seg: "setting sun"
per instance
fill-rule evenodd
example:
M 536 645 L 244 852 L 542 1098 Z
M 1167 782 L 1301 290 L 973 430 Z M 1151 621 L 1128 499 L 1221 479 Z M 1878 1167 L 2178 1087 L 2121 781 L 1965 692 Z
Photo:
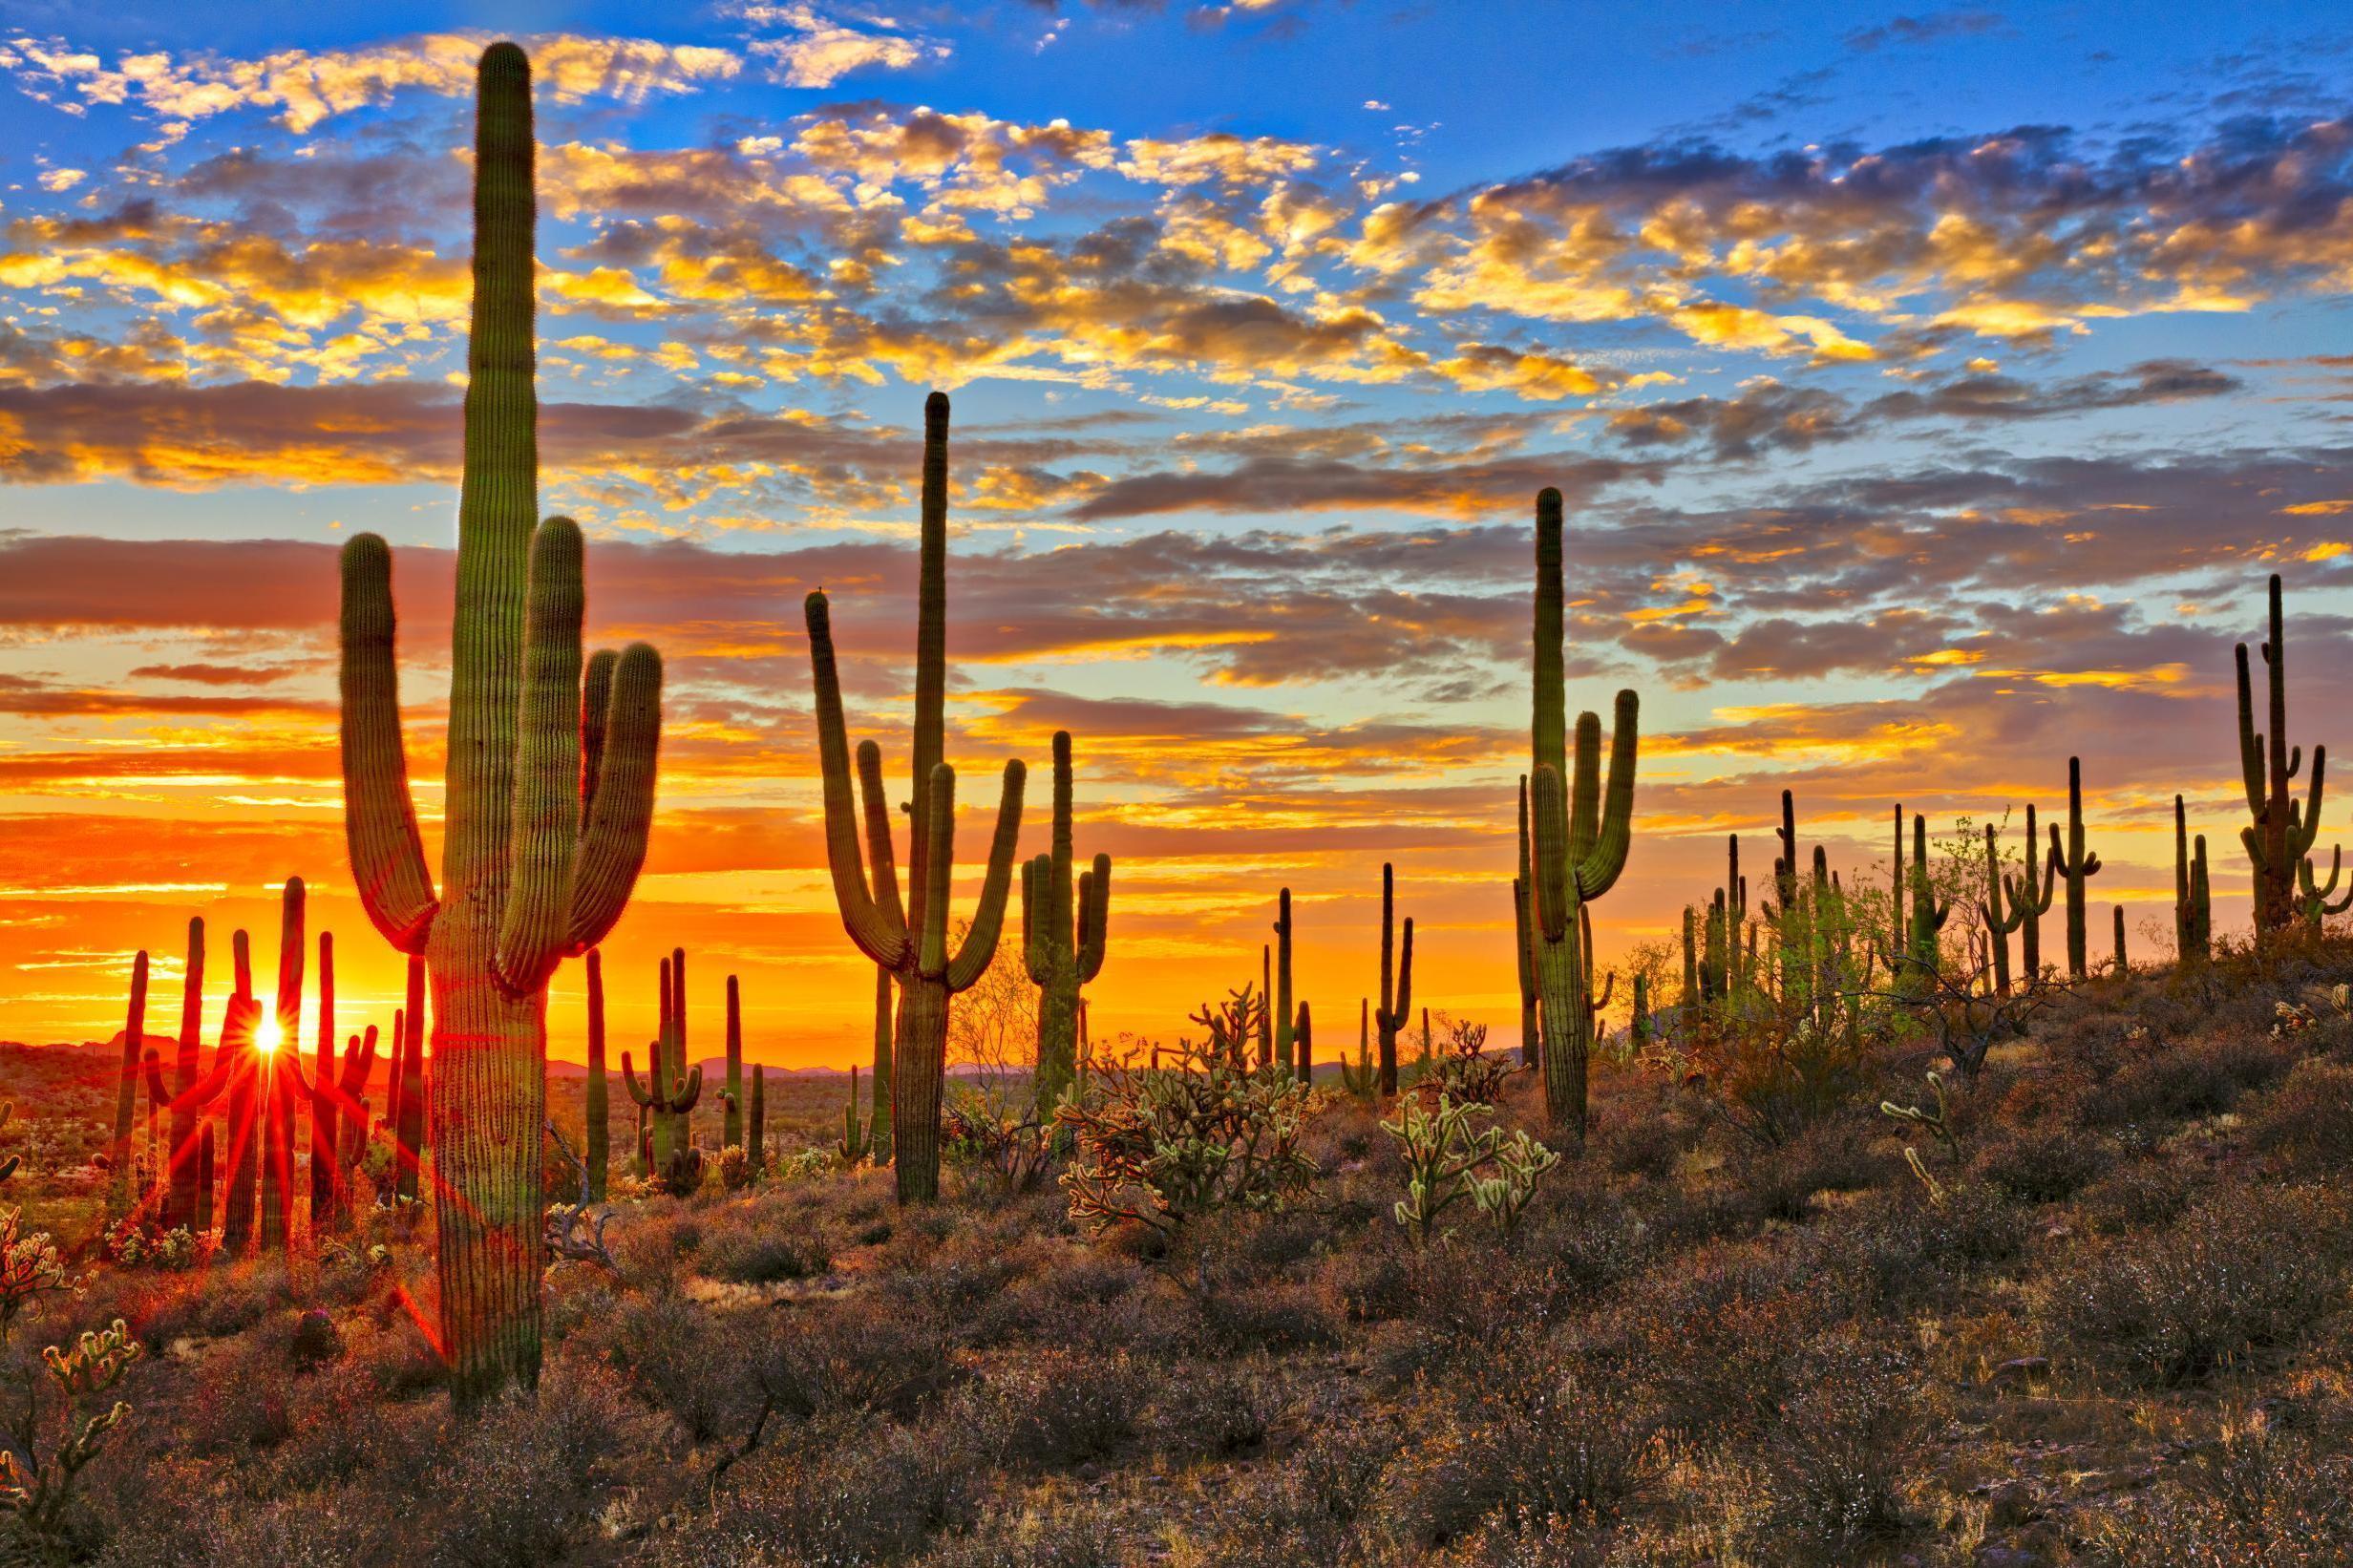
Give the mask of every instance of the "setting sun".
M 276 1016 L 264 1016 L 257 1028 L 255 1038 L 256 1048 L 265 1054 L 273 1053 L 278 1049 L 283 1037 L 282 1028 Z

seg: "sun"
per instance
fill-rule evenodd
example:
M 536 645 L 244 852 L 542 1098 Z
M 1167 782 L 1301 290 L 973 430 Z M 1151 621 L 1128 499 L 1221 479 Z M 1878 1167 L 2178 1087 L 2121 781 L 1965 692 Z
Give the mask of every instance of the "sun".
M 265 1054 L 274 1053 L 281 1043 L 283 1031 L 278 1019 L 273 1015 L 265 1015 L 257 1028 L 254 1043 L 260 1051 Z

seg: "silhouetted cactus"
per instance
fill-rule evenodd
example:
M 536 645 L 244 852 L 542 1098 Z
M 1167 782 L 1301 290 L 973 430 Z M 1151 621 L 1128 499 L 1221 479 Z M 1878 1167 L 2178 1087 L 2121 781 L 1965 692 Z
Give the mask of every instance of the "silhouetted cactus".
M 2003 876 L 2003 892 L 2021 941 L 2020 982 L 2029 990 L 2042 984 L 2043 972 L 2039 943 L 2040 920 L 2050 908 L 2056 892 L 2057 861 L 2044 855 L 2037 837 L 2036 808 L 2028 803 L 2025 818 L 2026 853 L 2021 873 Z M 2038 866 L 2041 871 L 2039 895 L 2036 887 Z
M 1936 899 L 1927 855 L 1925 815 L 1916 814 L 1913 819 L 1914 844 L 1913 882 L 1910 890 L 1911 911 L 1907 924 L 1910 944 L 1903 955 L 1907 975 L 1932 986 L 1940 962 L 1940 936 L 1950 916 L 1950 901 Z
M 1518 784 L 1518 874 L 1513 883 L 1516 966 L 1520 1001 L 1521 1047 L 1522 1066 L 1540 1068 L 1541 1049 L 1533 909 L 1534 889 L 1528 775 L 1521 774 Z
M 746 1151 L 755 1173 L 764 1168 L 766 1156 L 765 1144 L 765 1112 L 764 1067 L 754 1063 L 753 1075 L 748 1121 Z
M 2342 848 L 2332 852 L 2331 869 L 2326 884 L 2316 884 L 2312 860 L 2308 858 L 2298 863 L 2299 889 L 2295 901 L 2295 911 L 2313 930 L 2320 930 L 2327 916 L 2341 914 L 2353 907 L 2353 887 L 2348 887 L 2344 897 L 2333 902 L 2328 901 L 2339 884 L 2342 871 Z
M 649 1046 L 648 1073 L 642 1084 L 636 1075 L 630 1054 L 625 1050 L 622 1058 L 625 1086 L 631 1098 L 647 1113 L 651 1139 L 648 1174 L 675 1196 L 686 1196 L 700 1188 L 702 1156 L 691 1141 L 690 1113 L 699 1101 L 702 1088 L 701 1067 L 687 1062 L 685 955 L 679 948 L 660 967 L 660 1030 Z
M 2248 650 L 2243 642 L 2236 646 L 2239 749 L 2247 804 L 2254 821 L 2240 835 L 2254 871 L 2255 926 L 2258 940 L 2286 927 L 2298 912 L 2299 868 L 2312 851 L 2320 827 L 2324 785 L 2325 747 L 2314 745 L 2307 800 L 2299 807 L 2291 785 L 2301 765 L 2301 748 L 2291 748 L 2286 739 L 2286 685 L 2281 578 L 2274 573 L 2268 583 L 2269 637 L 2260 646 L 2267 668 L 2267 730 L 2257 731 Z
M 138 950 L 133 967 L 117 1088 L 114 1138 L 110 1148 L 109 1216 L 117 1218 L 128 1213 L 135 1200 L 132 1178 L 132 1143 L 134 1112 L 143 1052 L 144 1026 L 150 968 L 148 951 Z
M 743 1148 L 742 1126 L 743 1111 L 742 1052 L 740 999 L 738 977 L 730 974 L 726 982 L 725 1030 L 725 1083 L 722 1091 L 723 1114 L 722 1148 Z
M 2103 868 L 2099 858 L 2086 849 L 2082 804 L 2080 757 L 2069 757 L 2068 821 L 2064 850 L 2058 824 L 2050 824 L 2050 860 L 2067 888 L 2067 940 L 2070 976 L 2081 981 L 2088 975 L 2087 930 L 2086 880 Z
M 1587 906 L 1616 885 L 1630 847 L 1639 700 L 1631 689 L 1618 693 L 1606 796 L 1601 789 L 1600 719 L 1590 712 L 1577 719 L 1573 773 L 1566 724 L 1561 497 L 1548 487 L 1537 496 L 1531 801 L 1534 893 L 1531 934 L 1539 990 L 1539 1027 L 1548 1119 L 1581 1152 L 1586 1115 L 1588 1060 L 1593 1041 L 1588 1000 L 1593 981 Z
M 1410 917 L 1404 922 L 1402 951 L 1396 947 L 1393 866 L 1385 862 L 1382 873 L 1380 992 L 1379 1005 L 1373 1013 L 1379 1048 L 1379 1092 L 1385 1096 L 1396 1094 L 1398 1084 L 1397 1037 L 1410 1016 L 1414 926 Z
M 442 876 L 438 896 L 427 869 L 410 792 L 399 721 L 390 551 L 377 535 L 357 535 L 342 552 L 342 729 L 347 836 L 356 889 L 374 925 L 396 949 L 427 958 L 435 992 L 432 1140 L 436 1148 L 439 1298 L 454 1403 L 468 1409 L 510 1385 L 535 1386 L 541 1363 L 541 1291 L 545 1244 L 539 1128 L 545 1124 L 545 985 L 558 962 L 596 946 L 622 913 L 645 855 L 654 790 L 661 680 L 660 656 L 643 644 L 582 663 L 583 540 L 569 519 L 538 519 L 534 309 L 535 155 L 528 59 L 514 43 L 486 49 L 477 73 L 473 279 L 450 689 Z
M 1683 979 L 1681 1008 L 1686 1016 L 1695 1016 L 1702 1000 L 1697 955 L 1695 910 L 1689 904 L 1683 909 L 1682 937 Z
M 1360 999 L 1360 1040 L 1358 1059 L 1352 1066 L 1343 1053 L 1341 1062 L 1343 1085 L 1348 1093 L 1367 1102 L 1374 1101 L 1379 1092 L 1379 1073 L 1372 1055 L 1369 999 Z
M 902 913 L 892 865 L 891 827 L 879 751 L 870 740 L 858 748 L 855 790 L 864 808 L 863 850 L 827 601 L 821 589 L 807 596 L 805 609 L 814 676 L 829 866 L 844 925 L 862 953 L 893 973 L 899 988 L 894 1057 L 894 1136 L 898 1197 L 901 1202 L 929 1202 L 938 1197 L 940 1115 L 949 998 L 977 982 L 994 957 L 1011 879 L 1027 770 L 1017 758 L 1005 766 L 996 828 L 979 901 L 961 946 L 949 953 L 948 890 L 953 856 L 955 773 L 943 760 L 948 398 L 936 392 L 926 401 L 921 511 L 917 660 L 908 898 Z M 874 861 L 872 886 L 866 879 L 867 857 Z
M 1987 876 L 1985 899 L 1980 903 L 1980 913 L 1990 948 L 1995 993 L 2007 996 L 2012 987 L 2008 934 L 2021 928 L 2028 912 L 2005 901 L 2004 875 L 2001 868 L 1998 829 L 1989 821 L 1984 827 Z M 2029 832 L 2027 850 L 2030 863 L 2040 850 Z
M 333 941 L 331 932 L 321 931 L 318 938 L 317 1017 L 316 1053 L 311 1080 L 309 1196 L 311 1230 L 318 1234 L 337 1224 L 338 1121 L 334 1091 L 336 1077 Z
M 1076 1070 L 1080 988 L 1095 979 L 1105 962 L 1112 866 L 1110 856 L 1098 852 L 1089 872 L 1078 873 L 1073 900 L 1072 790 L 1071 740 L 1069 732 L 1057 731 L 1051 741 L 1053 773 L 1050 850 L 1024 863 L 1022 888 L 1025 965 L 1038 991 L 1035 1097 L 1042 1114 L 1058 1102 L 1071 1086 Z
M 2175 795 L 2175 929 L 2177 961 L 2186 964 L 2203 963 L 2211 959 L 2212 945 L 2211 895 L 2205 837 L 2196 835 L 2194 849 L 2187 828 L 2184 796 Z
M 872 1151 L 871 1134 L 862 1124 L 859 1112 L 858 1068 L 854 1063 L 850 1070 L 849 1092 L 843 1114 L 843 1130 L 837 1149 L 845 1166 L 854 1166 L 868 1157 Z
M 1312 1053 L 1311 1016 L 1308 1003 L 1304 1000 L 1299 1003 L 1295 1024 L 1292 1031 L 1298 1079 L 1303 1086 L 1312 1087 L 1314 1067 Z
M 1272 991 L 1274 1021 L 1274 1050 L 1276 1065 L 1285 1070 L 1296 1070 L 1304 1082 L 1307 1069 L 1295 1061 L 1294 1013 L 1299 1006 L 1294 1001 L 1292 957 L 1293 922 L 1291 891 L 1285 886 L 1279 891 L 1277 918 L 1272 928 L 1277 940 L 1274 987 Z
M 2122 976 L 2130 972 L 2127 949 L 2127 924 L 2124 905 L 2113 905 L 2113 933 L 2114 952 L 2113 963 L 2115 975 Z

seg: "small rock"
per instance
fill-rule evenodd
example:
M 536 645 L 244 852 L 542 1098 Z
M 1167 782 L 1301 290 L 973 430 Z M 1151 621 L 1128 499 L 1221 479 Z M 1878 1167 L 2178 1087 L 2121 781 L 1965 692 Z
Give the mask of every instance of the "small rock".
M 1995 1387 L 2007 1387 L 2023 1385 L 2048 1375 L 2050 1368 L 2048 1358 L 2042 1356 L 2027 1356 L 2005 1361 L 1993 1368 L 1987 1380 L 1989 1385 Z

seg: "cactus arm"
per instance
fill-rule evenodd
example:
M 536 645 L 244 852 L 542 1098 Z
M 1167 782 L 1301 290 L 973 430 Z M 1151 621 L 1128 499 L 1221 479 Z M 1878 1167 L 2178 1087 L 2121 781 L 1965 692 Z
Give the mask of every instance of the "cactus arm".
M 2290 851 L 2292 856 L 2300 858 L 2310 853 L 2320 832 L 2325 762 L 2325 746 L 2316 745 L 2313 753 L 2308 797 L 2300 816 L 2291 816 Z
M 1031 982 L 1042 986 L 1049 984 L 1053 976 L 1052 937 L 1049 916 L 1049 899 L 1044 885 L 1050 873 L 1050 857 L 1043 853 L 1022 862 L 1021 895 L 1025 968 Z
M 593 801 L 588 806 L 574 862 L 565 954 L 577 956 L 601 943 L 621 917 L 645 860 L 653 812 L 661 723 L 662 662 L 654 647 L 638 642 L 620 653 L 611 680 L 603 752 Z
M 575 522 L 560 516 L 542 522 L 532 540 L 527 584 L 522 691 L 517 738 L 509 879 L 492 971 L 510 996 L 539 991 L 565 953 L 580 831 L 580 749 L 581 636 L 583 609 L 582 537 Z
M 1099 974 L 1107 958 L 1108 910 L 1111 894 L 1113 860 L 1107 853 L 1097 853 L 1090 871 L 1081 875 L 1078 975 L 1081 984 L 1092 982 Z
M 861 742 L 856 753 L 865 836 L 867 865 L 874 900 L 889 923 L 903 929 L 907 920 L 901 901 L 892 831 L 892 815 L 882 773 L 880 747 L 870 740 Z
M 587 662 L 583 678 L 580 706 L 580 759 L 579 802 L 584 817 L 595 797 L 601 778 L 613 679 L 619 655 L 609 648 L 596 652 Z
M 341 551 L 340 667 L 340 728 L 348 846 L 357 893 L 371 921 L 389 943 L 403 953 L 421 953 L 437 908 L 410 791 L 398 705 L 394 616 L 389 548 L 380 537 L 371 533 L 353 537 Z
M 1591 851 L 1600 831 L 1601 805 L 1600 720 L 1597 714 L 1589 711 L 1580 713 L 1575 726 L 1571 789 L 1569 851 L 1573 861 L 1581 861 Z
M 2245 791 L 2250 814 L 2259 818 L 2264 811 L 2267 790 L 2264 774 L 2264 736 L 2254 728 L 2254 705 L 2248 651 L 2245 644 L 2239 643 L 2235 650 L 2237 689 L 2237 713 L 2239 749 Z
M 1573 892 L 1567 855 L 1568 820 L 1564 787 L 1559 773 L 1547 764 L 1537 768 L 1531 790 L 1536 858 L 1534 906 L 1537 938 L 1548 943 L 1561 942 L 1569 923 Z
M 884 968 L 902 969 L 911 956 L 909 925 L 904 920 L 894 922 L 868 888 L 859 838 L 859 827 L 853 797 L 852 770 L 826 598 L 820 588 L 806 596 L 805 613 L 814 674 L 828 864 L 837 901 L 847 932 L 860 951 Z
M 946 982 L 952 993 L 969 988 L 988 967 L 996 950 L 1010 885 L 1012 864 L 1016 854 L 1026 781 L 1026 766 L 1017 758 L 1005 764 L 997 820 L 980 897 L 965 939 L 952 963 L 945 964 Z M 932 773 L 936 787 L 946 773 L 946 784 L 952 798 L 953 775 L 943 763 Z M 935 885 L 943 902 L 946 896 L 946 872 L 943 866 L 935 873 Z M 944 833 L 934 830 L 933 846 L 946 852 L 953 826 Z M 937 922 L 927 922 L 926 948 L 930 924 L 942 926 L 942 947 L 944 952 L 944 916 Z
M 661 1066 L 659 1046 L 657 1042 L 652 1048 L 652 1059 L 649 1065 L 649 1076 L 655 1085 L 652 1091 L 641 1084 L 634 1071 L 631 1054 L 625 1049 L 622 1054 L 622 1072 L 625 1089 L 631 1099 L 642 1108 L 661 1109 L 656 1095 L 660 1087 Z
M 1400 953 L 1396 981 L 1395 1006 L 1391 1012 L 1392 1023 L 1388 1027 L 1392 1029 L 1404 1027 L 1411 1012 L 1411 987 L 1414 921 L 1409 916 L 1403 922 Z
M 2311 858 L 2307 858 L 2299 862 L 2297 874 L 2301 891 L 2307 899 L 2323 901 L 2333 895 L 2340 882 L 2342 871 L 2342 847 L 2338 846 L 2332 853 L 2332 865 L 2326 884 L 2317 884 Z
M 1578 890 L 1580 901 L 1597 900 L 1608 892 L 1622 874 L 1630 850 L 1632 807 L 1638 751 L 1639 697 L 1632 689 L 1624 689 L 1616 698 L 1608 784 L 1598 835 L 1577 868 Z

